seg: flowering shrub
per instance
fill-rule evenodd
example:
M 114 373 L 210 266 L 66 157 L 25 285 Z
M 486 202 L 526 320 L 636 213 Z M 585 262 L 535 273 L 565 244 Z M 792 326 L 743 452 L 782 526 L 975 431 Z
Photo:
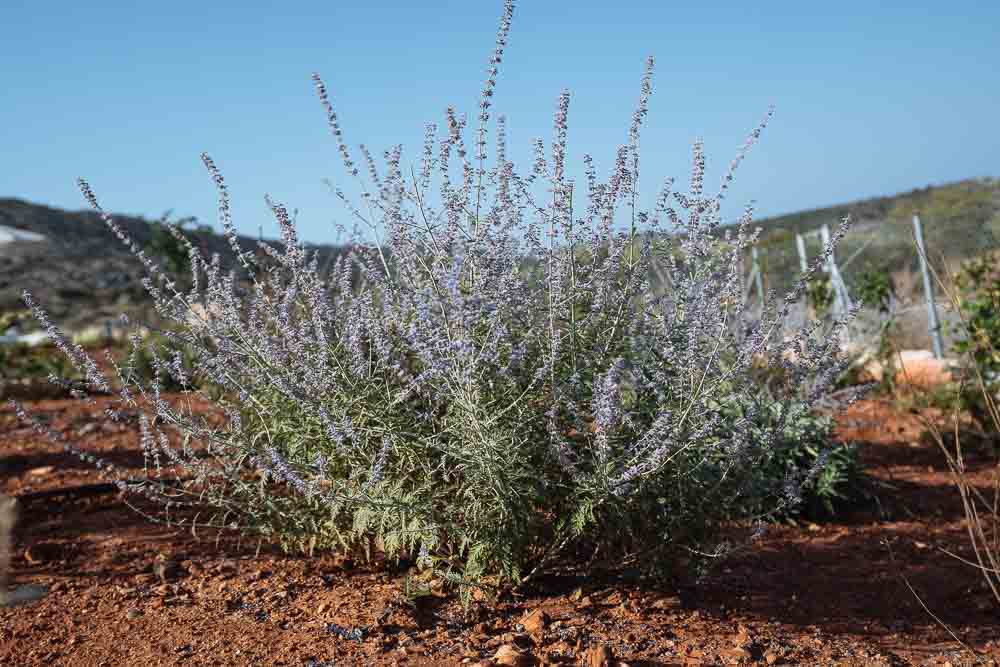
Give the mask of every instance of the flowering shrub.
M 217 526 L 235 521 L 303 548 L 330 546 L 410 558 L 464 588 L 485 580 L 522 583 L 558 558 L 600 553 L 657 573 L 670 572 L 672 556 L 710 550 L 715 532 L 741 503 L 761 507 L 763 516 L 795 503 L 807 475 L 760 476 L 786 445 L 780 436 L 788 417 L 807 413 L 843 368 L 837 326 L 820 333 L 816 322 L 786 338 L 785 317 L 832 248 L 783 300 L 770 293 L 761 312 L 748 322 L 738 260 L 755 241 L 748 206 L 731 232 L 720 238 L 721 206 L 734 172 L 768 120 L 754 129 L 713 195 L 706 192 L 703 146 L 696 142 L 687 194 L 665 180 L 650 211 L 640 207 L 640 133 L 652 90 L 653 60 L 648 59 L 625 143 L 618 148 L 609 178 L 602 182 L 589 154 L 582 188 L 565 174 L 570 93 L 557 97 L 553 141 L 535 140 L 531 170 L 522 173 L 508 158 L 503 116 L 497 118 L 490 156 L 493 93 L 514 10 L 507 0 L 474 123 L 449 107 L 443 129 L 428 124 L 419 169 L 404 169 L 402 146 L 387 150 L 382 170 L 362 145 L 367 185 L 344 137 L 325 83 L 312 76 L 348 175 L 363 187 L 359 202 L 336 190 L 357 225 L 351 246 L 323 276 L 281 204 L 266 199 L 281 228 L 281 245 L 260 245 L 271 261 L 267 267 L 247 256 L 237 244 L 224 177 L 208 154 L 201 157 L 219 192 L 220 219 L 241 269 L 228 273 L 189 245 L 191 286 L 182 292 L 134 245 L 150 276 L 146 284 L 160 314 L 177 325 L 165 335 L 187 346 L 204 381 L 219 387 L 228 425 L 220 429 L 166 401 L 160 380 L 124 382 L 121 402 L 151 405 L 157 419 L 143 419 L 143 446 L 195 475 L 187 493 L 218 509 Z M 777 398 L 758 390 L 749 368 L 760 364 L 782 369 L 785 389 Z M 78 349 L 60 342 L 97 390 L 108 382 Z M 132 242 L 102 209 L 86 181 L 79 181 L 85 197 L 126 245 Z M 185 384 L 183 361 L 175 356 L 153 362 Z M 140 490 L 178 503 L 152 482 Z M 165 428 L 185 435 L 183 447 L 171 444 Z M 27 293 L 26 302 L 44 322 L 44 314 Z

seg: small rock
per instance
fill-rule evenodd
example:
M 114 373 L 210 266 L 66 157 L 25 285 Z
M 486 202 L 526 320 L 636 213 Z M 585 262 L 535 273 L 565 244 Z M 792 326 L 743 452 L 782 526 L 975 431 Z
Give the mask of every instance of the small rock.
M 532 655 L 523 652 L 516 647 L 510 644 L 504 644 L 498 648 L 493 657 L 493 661 L 497 664 L 512 667 L 529 667 L 534 665 L 535 661 Z
M 95 431 L 99 429 L 99 424 L 95 422 L 89 422 L 78 429 L 77 432 L 78 435 L 86 435 Z
M 142 616 L 142 612 L 136 609 L 130 609 L 126 612 L 126 616 L 128 620 L 135 620 Z
M 609 645 L 605 644 L 600 644 L 592 647 L 587 651 L 586 660 L 587 667 L 611 667 L 613 657 L 613 653 Z
M 738 662 L 749 659 L 751 657 L 751 653 L 747 650 L 741 647 L 734 647 L 722 651 L 722 654 L 731 661 Z
M 533 636 L 541 635 L 545 628 L 551 620 L 547 613 L 543 610 L 537 609 L 526 616 L 521 623 L 527 633 Z
M 677 599 L 672 597 L 663 597 L 656 600 L 651 604 L 651 608 L 657 610 L 665 610 L 669 609 L 677 604 Z
M 769 665 L 773 665 L 777 663 L 780 657 L 774 652 L 768 651 L 770 652 L 765 653 L 764 658 L 765 662 Z

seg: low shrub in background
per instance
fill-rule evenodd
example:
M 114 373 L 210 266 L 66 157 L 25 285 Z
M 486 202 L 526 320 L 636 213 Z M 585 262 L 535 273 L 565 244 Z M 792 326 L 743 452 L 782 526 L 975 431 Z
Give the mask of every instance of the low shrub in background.
M 957 396 L 959 407 L 969 412 L 982 430 L 994 432 L 997 394 L 1000 389 L 1000 270 L 997 266 L 1000 253 L 986 253 L 964 263 L 954 280 L 958 310 L 961 316 L 955 327 L 959 335 L 954 344 L 955 351 L 967 361 L 967 376 Z
M 141 343 L 135 340 L 123 365 L 126 383 L 142 383 L 149 384 L 156 381 L 161 392 L 176 392 L 200 389 L 203 385 L 202 374 L 198 372 L 196 352 L 190 344 L 163 334 L 153 333 L 143 338 Z
M 191 264 L 187 246 L 193 241 L 200 241 L 202 255 L 206 255 L 203 238 L 214 234 L 210 225 L 197 225 L 192 231 L 184 228 L 189 225 L 196 223 L 197 219 L 190 216 L 174 222 L 169 221 L 170 213 L 168 210 L 159 221 L 150 223 L 152 233 L 144 251 L 161 260 L 163 269 L 172 279 L 183 283 L 190 276 Z
M 32 346 L 21 343 L 0 345 L 0 398 L 5 399 L 34 400 L 68 397 L 74 388 L 81 389 L 86 386 L 82 384 L 83 376 L 59 350 L 50 345 Z
M 795 420 L 786 420 L 780 436 L 779 453 L 766 468 L 757 473 L 766 479 L 798 478 L 802 480 L 801 489 L 802 502 L 787 507 L 778 512 L 778 517 L 787 520 L 823 521 L 832 519 L 866 499 L 865 478 L 858 459 L 858 448 L 855 443 L 835 442 L 833 418 L 825 415 L 800 414 Z M 771 419 L 778 422 L 781 403 L 775 403 Z M 766 507 L 752 508 L 740 507 L 745 512 L 750 509 L 760 512 L 766 511 Z
M 474 122 L 449 107 L 442 130 L 429 124 L 418 168 L 405 167 L 401 145 L 388 149 L 381 170 L 363 145 L 361 169 L 348 148 L 324 82 L 313 78 L 346 171 L 361 190 L 360 201 L 337 189 L 357 226 L 350 249 L 322 276 L 315 256 L 301 244 L 284 206 L 266 199 L 281 227 L 282 247 L 260 244 L 271 261 L 265 265 L 242 253 L 236 241 L 225 180 L 209 155 L 201 156 L 219 191 L 220 218 L 243 272 L 227 274 L 183 238 L 192 273 L 183 289 L 129 240 L 81 179 L 82 193 L 114 232 L 144 261 L 158 314 L 176 325 L 164 336 L 191 353 L 164 357 L 150 382 L 123 371 L 122 404 L 150 407 L 156 418 L 142 420 L 142 445 L 195 476 L 180 499 L 151 481 L 137 490 L 175 505 L 192 502 L 215 509 L 214 527 L 237 525 L 300 549 L 333 548 L 415 560 L 467 594 L 473 585 L 523 583 L 557 560 L 599 555 L 666 577 L 680 560 L 717 552 L 718 531 L 750 507 L 758 520 L 789 511 L 811 489 L 820 505 L 834 497 L 840 475 L 817 446 L 821 429 L 804 436 L 812 409 L 846 365 L 839 352 L 842 321 L 786 332 L 786 315 L 832 250 L 832 244 L 782 300 L 772 293 L 750 320 L 738 261 L 755 241 L 748 206 L 731 232 L 719 238 L 722 203 L 736 169 L 768 120 L 755 129 L 713 193 L 706 193 L 703 145 L 696 143 L 687 193 L 666 180 L 648 211 L 640 205 L 640 133 L 652 90 L 653 60 L 649 59 L 630 126 L 607 181 L 599 179 L 591 156 L 584 156 L 587 182 L 578 185 L 565 175 L 570 93 L 557 97 L 551 144 L 535 140 L 533 165 L 523 173 L 508 159 L 504 118 L 496 118 L 491 162 L 489 137 L 493 94 L 514 11 L 507 0 Z M 220 429 L 164 399 L 167 374 L 185 388 L 192 367 L 213 387 L 229 422 Z M 40 305 L 26 292 L 25 300 L 97 391 L 110 385 L 90 360 L 49 325 Z M 780 392 L 762 392 L 749 369 L 756 366 L 781 372 Z M 169 429 L 184 437 L 181 446 L 162 435 Z
M 888 315 L 893 311 L 893 307 L 897 299 L 895 287 L 892 277 L 887 269 L 879 269 L 869 264 L 858 276 L 856 290 L 858 296 L 866 305 L 875 309 L 882 315 Z
M 829 276 L 825 274 L 821 274 L 816 276 L 806 284 L 806 300 L 812 312 L 813 318 L 821 320 L 829 316 L 835 300 L 835 296 L 831 280 Z

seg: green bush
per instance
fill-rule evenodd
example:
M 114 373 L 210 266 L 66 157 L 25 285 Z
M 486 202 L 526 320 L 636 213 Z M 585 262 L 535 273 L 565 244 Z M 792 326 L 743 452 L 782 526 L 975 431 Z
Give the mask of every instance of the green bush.
M 802 479 L 801 501 L 784 507 L 777 517 L 791 520 L 800 519 L 817 521 L 833 519 L 843 511 L 855 505 L 864 498 L 864 475 L 858 460 L 857 444 L 836 442 L 834 436 L 834 422 L 830 417 L 794 409 L 794 416 L 790 416 L 782 428 L 780 444 L 777 449 L 780 453 L 762 473 L 767 480 Z M 766 417 L 777 421 L 782 406 L 776 402 Z M 764 508 L 751 508 L 756 512 Z
M 150 334 L 139 344 L 134 345 L 124 364 L 126 382 L 147 384 L 155 380 L 159 385 L 162 392 L 177 392 L 202 388 L 204 380 L 199 372 L 195 348 L 173 337 L 157 334 Z M 177 373 L 175 369 L 180 369 L 182 373 Z
M 148 254 L 161 260 L 166 274 L 185 287 L 190 285 L 191 263 L 188 244 L 192 241 L 214 234 L 210 225 L 198 225 L 193 229 L 187 231 L 186 226 L 197 222 L 197 218 L 191 217 L 183 218 L 175 222 L 169 222 L 170 211 L 162 216 L 160 221 L 150 223 L 151 235 L 145 249 Z
M 895 293 L 893 282 L 887 270 L 874 268 L 869 266 L 859 274 L 855 288 L 857 294 L 865 305 L 876 309 L 883 314 L 889 314 Z
M 997 265 L 1000 253 L 988 253 L 965 263 L 955 279 L 959 294 L 959 307 L 963 318 L 955 325 L 957 336 L 954 347 L 957 352 L 968 360 L 971 365 L 969 375 L 959 394 L 960 406 L 970 412 L 983 429 L 995 430 L 995 421 L 991 414 L 994 408 L 990 404 L 1000 388 L 1000 270 Z
M 64 380 L 79 380 L 81 375 L 67 358 L 61 354 L 59 350 L 47 345 L 37 346 L 29 346 L 21 344 L 0 345 L 0 380 L 7 382 L 27 380 L 45 380 L 53 375 Z
M 824 319 L 830 314 L 835 298 L 832 282 L 829 276 L 821 273 L 808 282 L 806 292 L 806 299 L 814 314 L 817 319 Z

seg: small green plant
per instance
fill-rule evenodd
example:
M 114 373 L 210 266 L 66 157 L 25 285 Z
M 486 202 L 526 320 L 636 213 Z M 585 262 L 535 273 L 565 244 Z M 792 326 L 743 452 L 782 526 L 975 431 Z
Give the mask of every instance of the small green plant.
M 198 370 L 196 353 L 192 347 L 176 339 L 159 334 L 150 334 L 143 343 L 134 347 L 126 363 L 127 378 L 129 382 L 150 382 L 156 379 L 162 391 L 175 392 L 202 388 L 201 375 Z
M 966 262 L 956 277 L 955 282 L 959 290 L 960 306 L 966 324 L 960 330 L 964 335 L 955 342 L 955 350 L 964 355 L 970 355 L 979 369 L 989 376 L 996 376 L 1000 368 L 1000 272 L 996 263 L 1000 258 L 1000 253 L 991 253 Z
M 830 313 L 834 302 L 834 293 L 830 277 L 825 274 L 818 274 L 807 283 L 806 292 L 806 299 L 813 312 L 815 318 L 822 320 Z
M 828 520 L 861 501 L 865 496 L 864 474 L 858 459 L 858 449 L 855 443 L 836 442 L 832 417 L 813 412 L 800 405 L 785 406 L 775 402 L 756 416 L 755 422 L 762 433 L 780 424 L 778 455 L 758 471 L 760 483 L 765 485 L 791 479 L 799 480 L 801 485 L 800 497 L 794 502 L 787 503 L 774 515 L 774 519 L 792 522 L 799 520 L 815 521 Z M 765 508 L 754 503 L 748 503 L 737 508 L 736 516 L 751 517 L 764 512 Z
M 955 327 L 958 335 L 953 348 L 971 363 L 969 370 L 976 378 L 964 383 L 958 397 L 961 407 L 968 411 L 984 430 L 989 430 L 994 421 L 990 415 L 991 409 L 989 402 L 994 399 L 1000 384 L 1000 274 L 996 262 L 1000 257 L 1000 253 L 989 253 L 966 262 L 955 277 L 961 320 Z
M 158 221 L 150 223 L 151 237 L 144 250 L 149 254 L 162 260 L 165 271 L 173 279 L 187 285 L 190 279 L 191 263 L 188 246 L 183 239 L 191 240 L 213 235 L 212 227 L 208 225 L 198 225 L 192 230 L 184 230 L 186 226 L 198 222 L 196 217 L 187 217 L 174 222 L 169 222 L 170 210 Z
M 29 346 L 22 344 L 0 346 L 0 382 L 44 380 L 53 375 L 64 380 L 79 380 L 82 376 L 59 350 L 51 346 Z
M 895 294 L 895 289 L 891 277 L 887 271 L 869 267 L 860 273 L 855 289 L 864 304 L 877 309 L 879 313 L 886 315 L 890 314 Z

